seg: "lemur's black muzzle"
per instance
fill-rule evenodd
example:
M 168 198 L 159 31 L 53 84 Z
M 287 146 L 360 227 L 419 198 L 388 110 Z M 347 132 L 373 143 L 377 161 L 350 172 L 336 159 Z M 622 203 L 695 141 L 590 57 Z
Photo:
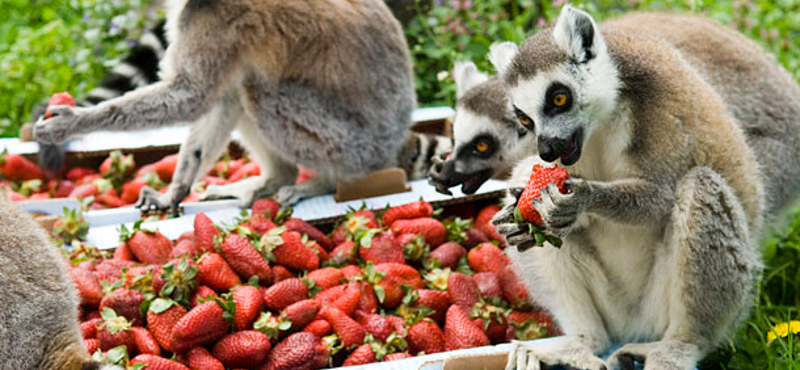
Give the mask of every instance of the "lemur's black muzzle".
M 541 159 L 547 162 L 553 162 L 560 158 L 563 165 L 571 165 L 577 162 L 581 154 L 583 137 L 581 128 L 567 138 L 548 137 L 538 136 L 538 143 L 539 155 Z
M 441 158 L 437 158 L 428 173 L 430 184 L 435 187 L 437 191 L 443 194 L 452 195 L 449 188 L 461 185 L 461 189 L 464 194 L 472 194 L 476 192 L 483 183 L 490 179 L 493 174 L 492 168 L 479 171 L 475 173 L 463 173 L 456 171 L 456 159 L 451 158 L 446 160 Z

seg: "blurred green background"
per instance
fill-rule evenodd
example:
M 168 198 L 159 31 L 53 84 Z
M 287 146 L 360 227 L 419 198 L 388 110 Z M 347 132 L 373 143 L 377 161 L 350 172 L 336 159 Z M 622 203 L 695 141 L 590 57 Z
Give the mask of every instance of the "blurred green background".
M 0 0 L 0 137 L 17 135 L 18 127 L 28 120 L 32 107 L 55 92 L 67 91 L 78 99 L 98 83 L 106 70 L 115 64 L 142 32 L 163 15 L 146 0 Z M 397 9 L 401 9 L 407 37 L 415 64 L 417 91 L 420 105 L 454 105 L 454 88 L 449 72 L 454 60 L 474 60 L 486 71 L 491 71 L 485 56 L 491 43 L 498 41 L 520 41 L 553 21 L 566 0 L 497 1 L 447 0 L 386 0 Z M 752 317 L 725 346 L 707 359 L 701 367 L 710 369 L 800 369 L 800 339 L 791 335 L 768 342 L 766 333 L 777 323 L 800 319 L 797 310 L 800 305 L 800 209 L 780 218 L 785 219 L 763 243 L 766 269 L 759 291 L 758 301 Z M 570 3 L 591 13 L 600 20 L 631 10 L 674 11 L 704 14 L 740 31 L 759 42 L 800 80 L 800 0 L 757 1 L 747 0 L 726 1 L 706 0 L 661 1 L 653 0 L 599 1 L 577 0 Z

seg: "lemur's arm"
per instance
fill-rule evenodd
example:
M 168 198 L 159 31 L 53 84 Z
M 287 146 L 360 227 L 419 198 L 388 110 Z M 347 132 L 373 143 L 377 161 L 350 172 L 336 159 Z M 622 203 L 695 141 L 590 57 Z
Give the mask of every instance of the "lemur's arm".
M 673 190 L 668 186 L 643 179 L 625 179 L 608 182 L 586 181 L 586 185 L 589 189 L 585 211 L 597 214 L 620 223 L 633 224 L 646 224 L 669 217 L 674 198 Z M 570 185 L 581 182 L 582 180 L 570 182 Z

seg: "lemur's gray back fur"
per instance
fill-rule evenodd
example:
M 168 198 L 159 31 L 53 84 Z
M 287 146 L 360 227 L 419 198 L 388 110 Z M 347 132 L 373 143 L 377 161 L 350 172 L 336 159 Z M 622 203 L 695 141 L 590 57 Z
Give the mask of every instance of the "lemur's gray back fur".
M 0 370 L 31 370 L 35 369 L 66 370 L 97 369 L 99 365 L 91 361 L 82 341 L 78 320 L 78 297 L 67 272 L 64 260 L 56 248 L 48 241 L 46 232 L 42 229 L 27 215 L 22 213 L 4 194 L 0 194 L 0 281 L 4 282 L 0 293 Z

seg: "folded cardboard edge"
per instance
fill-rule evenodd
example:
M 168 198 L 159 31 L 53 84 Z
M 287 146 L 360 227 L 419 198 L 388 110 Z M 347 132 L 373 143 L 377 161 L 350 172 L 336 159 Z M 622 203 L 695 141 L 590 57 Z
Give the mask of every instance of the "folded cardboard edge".
M 410 186 L 407 182 L 405 171 L 399 168 L 393 167 L 369 173 L 363 176 L 347 181 L 338 182 L 334 198 L 338 202 L 342 202 L 352 200 L 367 198 L 405 192 L 411 190 Z

